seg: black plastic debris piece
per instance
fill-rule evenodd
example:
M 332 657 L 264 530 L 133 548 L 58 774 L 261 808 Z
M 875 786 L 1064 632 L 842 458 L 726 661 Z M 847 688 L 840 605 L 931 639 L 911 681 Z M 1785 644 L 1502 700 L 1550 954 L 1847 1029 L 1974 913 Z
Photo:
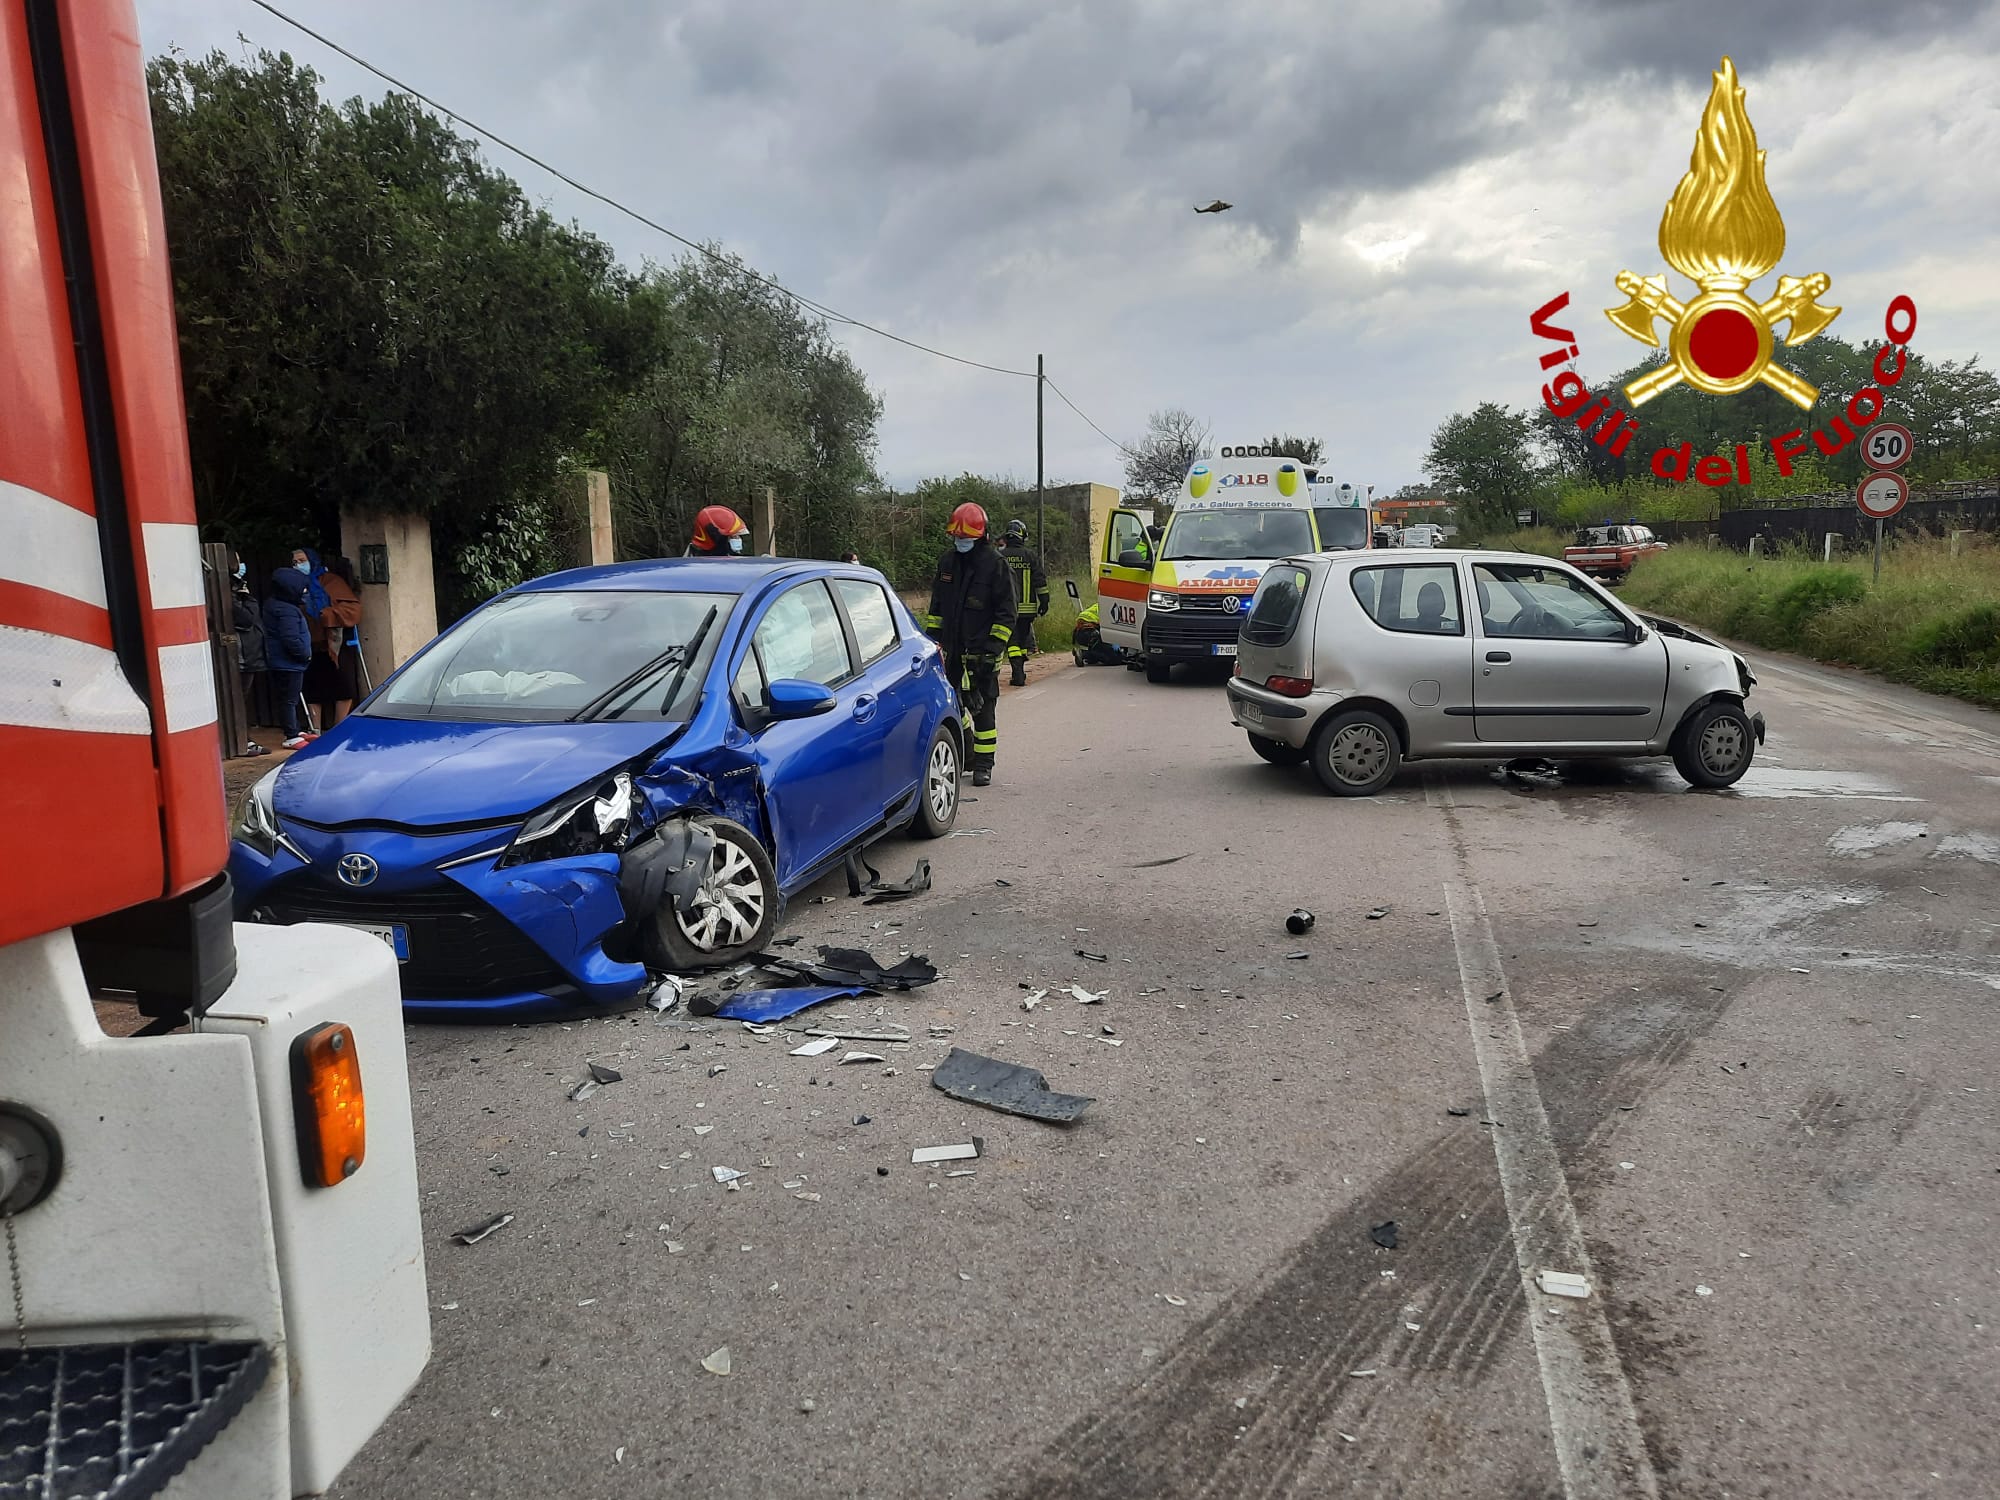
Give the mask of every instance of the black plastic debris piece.
M 1074 951 L 1077 956 L 1086 960 L 1101 963 L 1109 963 L 1107 955 L 1079 948 Z
M 848 855 L 845 868 L 850 896 L 866 896 L 866 905 L 906 899 L 929 890 L 931 886 L 931 868 L 929 860 L 919 857 L 908 879 L 898 882 L 885 882 L 863 853 L 855 850 Z
M 1294 961 L 1307 960 L 1311 957 L 1308 952 L 1301 950 L 1289 952 L 1285 955 L 1285 959 Z
M 1493 1004 L 1504 998 L 1506 992 L 1504 989 L 1486 996 L 1484 1003 Z
M 619 1071 L 595 1062 L 589 1062 L 588 1067 L 593 1080 L 599 1084 L 604 1085 L 622 1081 L 623 1075 Z
M 819 946 L 820 963 L 769 954 L 758 954 L 758 960 L 779 974 L 795 976 L 794 982 L 830 985 L 855 985 L 878 991 L 906 990 L 936 981 L 939 971 L 922 955 L 912 955 L 885 969 L 867 950 Z
M 1061 1124 L 1073 1122 L 1095 1099 L 1052 1092 L 1040 1071 L 971 1053 L 955 1046 L 931 1074 L 932 1085 L 955 1099 L 1030 1118 Z
M 1145 861 L 1128 866 L 1128 868 L 1138 869 L 1155 868 L 1170 865 L 1190 857 L 1189 854 L 1184 853 L 1175 856 Z
M 857 1126 L 863 1126 L 872 1123 L 872 1118 L 865 1113 L 855 1115 L 853 1123 Z
M 580 1139 L 588 1138 L 590 1127 L 587 1125 L 579 1129 L 578 1134 Z
M 1554 763 L 1546 759 L 1537 757 L 1523 757 L 1508 762 L 1504 768 L 1504 774 L 1511 780 L 1532 785 L 1553 786 L 1559 785 L 1561 780 L 1560 772 Z
M 786 937 L 771 939 L 771 947 L 795 947 L 803 940 L 800 935 L 795 934 Z
M 1371 1240 L 1378 1246 L 1388 1249 L 1398 1249 L 1398 1227 L 1395 1221 L 1391 1220 L 1372 1226 L 1369 1232 Z
M 1594 918 L 1588 919 L 1579 919 L 1578 926 L 1582 928 L 1594 928 L 1599 925 L 1598 919 Z
M 877 1176 L 885 1177 L 889 1175 L 889 1168 L 886 1166 L 878 1166 L 876 1169 Z
M 675 1048 L 676 1051 L 686 1051 L 691 1050 L 691 1043 L 684 1042 Z
M 510 1212 L 499 1214 L 480 1224 L 454 1233 L 451 1237 L 457 1243 L 468 1246 L 477 1244 L 513 1221 L 514 1215 Z
M 1368 920 L 1372 922 L 1378 922 L 1388 915 L 1391 909 L 1385 906 L 1378 906 L 1372 911 L 1368 913 Z
M 1297 908 L 1286 918 L 1286 929 L 1291 935 L 1298 936 L 1304 935 L 1313 929 L 1316 919 L 1312 912 L 1303 908 Z
M 1471 1112 L 1469 1108 L 1461 1107 L 1447 1107 L 1447 1114 L 1454 1117 L 1468 1117 Z
M 995 886 L 999 888 L 1011 888 L 1013 882 L 1004 878 L 996 878 L 994 882 Z

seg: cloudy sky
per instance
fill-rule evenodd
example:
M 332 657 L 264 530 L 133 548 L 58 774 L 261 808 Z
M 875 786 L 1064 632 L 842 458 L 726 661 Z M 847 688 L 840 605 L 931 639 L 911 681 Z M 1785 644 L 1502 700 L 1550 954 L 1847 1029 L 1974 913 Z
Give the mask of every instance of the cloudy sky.
M 1386 489 L 1418 478 L 1429 433 L 1446 414 L 1488 398 L 1527 405 L 1539 384 L 1529 310 L 1571 290 L 1586 376 L 1601 379 L 1640 352 L 1595 311 L 1615 303 L 1617 270 L 1658 271 L 1657 216 L 1683 170 L 1717 58 L 1734 56 L 1788 235 L 1785 272 L 1831 274 L 1840 335 L 1871 337 L 1890 298 L 1907 291 L 1921 308 L 1917 348 L 1940 358 L 2000 352 L 2000 7 L 1987 0 L 1364 0 L 1074 0 L 277 0 L 281 8 L 437 99 L 687 235 L 719 240 L 807 296 L 925 343 L 1017 370 L 1046 354 L 1051 378 L 1110 435 L 1130 441 L 1153 409 L 1181 405 L 1211 423 L 1220 442 L 1257 440 L 1275 429 L 1322 436 L 1340 476 Z M 886 405 L 879 466 L 896 483 L 947 471 L 1034 473 L 1033 382 L 949 364 L 850 329 L 841 335 Z M 270 47 L 309 61 L 339 98 L 385 86 L 245 0 L 138 0 L 147 50 Z M 677 247 L 495 148 L 488 153 L 534 197 L 611 241 L 629 262 L 669 258 Z M 1050 396 L 1047 470 L 1055 479 L 1119 482 L 1121 454 Z M 1218 195 L 1237 205 L 1221 216 L 1190 211 Z

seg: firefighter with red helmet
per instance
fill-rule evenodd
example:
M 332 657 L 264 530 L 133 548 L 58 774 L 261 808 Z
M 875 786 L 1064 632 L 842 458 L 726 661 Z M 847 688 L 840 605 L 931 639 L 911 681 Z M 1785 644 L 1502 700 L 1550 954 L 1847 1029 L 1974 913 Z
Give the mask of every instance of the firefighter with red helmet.
M 693 533 L 685 555 L 694 557 L 741 555 L 748 546 L 749 526 L 732 510 L 722 505 L 711 505 L 701 509 L 695 517 Z
M 947 673 L 959 684 L 965 709 L 971 720 L 971 752 L 968 758 L 976 787 L 990 784 L 997 748 L 996 708 L 999 695 L 999 663 L 1011 640 L 1017 605 L 1011 569 L 987 539 L 987 516 L 979 505 L 967 502 L 953 511 L 947 530 L 953 544 L 940 556 L 924 628 L 945 652 Z

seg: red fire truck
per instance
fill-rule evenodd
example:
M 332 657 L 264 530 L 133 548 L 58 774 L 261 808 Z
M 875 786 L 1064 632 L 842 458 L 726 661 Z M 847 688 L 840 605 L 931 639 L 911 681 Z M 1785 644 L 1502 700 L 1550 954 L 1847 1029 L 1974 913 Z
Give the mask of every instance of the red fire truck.
M 283 1497 L 321 1492 L 409 1389 L 429 1356 L 429 1323 L 398 991 L 392 956 L 366 936 L 334 929 L 232 927 L 216 709 L 163 221 L 138 30 L 131 0 L 0 0 L 0 1040 L 0 1494 L 79 1494 Z M 107 1035 L 96 1004 L 115 996 L 151 1019 L 135 1036 Z

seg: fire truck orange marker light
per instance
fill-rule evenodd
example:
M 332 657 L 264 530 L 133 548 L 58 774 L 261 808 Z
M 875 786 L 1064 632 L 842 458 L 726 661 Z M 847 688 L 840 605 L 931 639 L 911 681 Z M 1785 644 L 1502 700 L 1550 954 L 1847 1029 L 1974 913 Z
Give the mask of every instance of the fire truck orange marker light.
M 333 1187 L 356 1173 L 366 1156 L 365 1102 L 359 1061 L 353 1033 L 347 1025 L 328 1023 L 316 1027 L 297 1038 L 292 1048 L 294 1106 L 303 1178 L 311 1187 Z

